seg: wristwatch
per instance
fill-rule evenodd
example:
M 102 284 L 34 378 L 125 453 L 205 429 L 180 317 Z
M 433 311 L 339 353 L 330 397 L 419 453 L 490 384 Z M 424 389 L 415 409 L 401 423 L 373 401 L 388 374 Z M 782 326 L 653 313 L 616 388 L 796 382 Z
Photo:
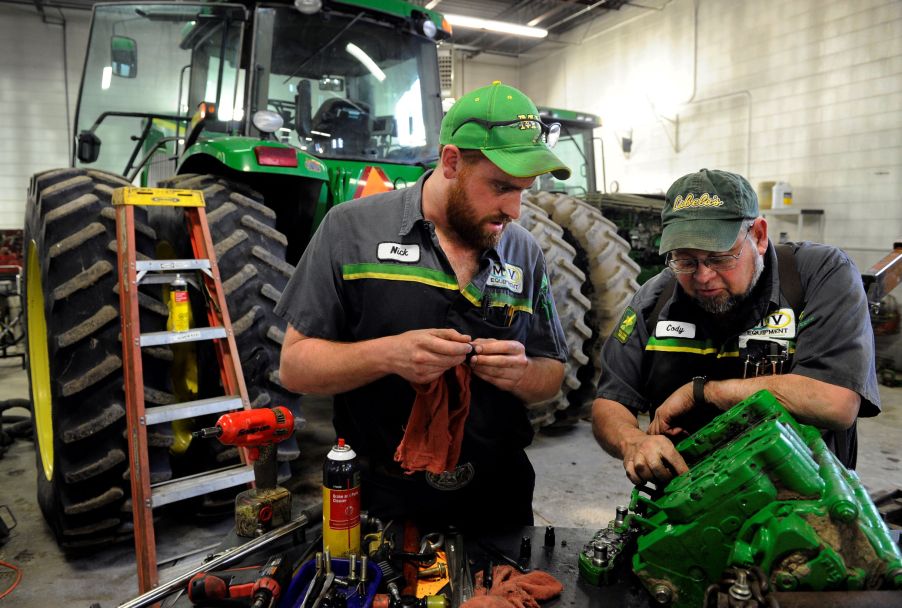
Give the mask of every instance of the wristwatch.
M 696 405 L 705 405 L 708 403 L 704 394 L 704 387 L 707 380 L 706 376 L 696 376 L 692 378 L 693 384 L 693 400 Z

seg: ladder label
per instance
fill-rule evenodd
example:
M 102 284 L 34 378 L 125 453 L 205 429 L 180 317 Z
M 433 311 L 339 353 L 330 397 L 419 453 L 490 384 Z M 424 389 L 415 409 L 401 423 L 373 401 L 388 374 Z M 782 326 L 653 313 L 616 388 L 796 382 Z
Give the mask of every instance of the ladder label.
M 113 205 L 160 206 L 204 207 L 205 203 L 202 192 L 197 190 L 177 189 L 153 188 L 124 187 L 115 189 L 113 193 Z
M 183 332 L 175 332 L 171 335 L 171 339 L 172 343 L 177 343 L 181 342 L 198 340 L 201 335 L 201 331 L 187 331 Z

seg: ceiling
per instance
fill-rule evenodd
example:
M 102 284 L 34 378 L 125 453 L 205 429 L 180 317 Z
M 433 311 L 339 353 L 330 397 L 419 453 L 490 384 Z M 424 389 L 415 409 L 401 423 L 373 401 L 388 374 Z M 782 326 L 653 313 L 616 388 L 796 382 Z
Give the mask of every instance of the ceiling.
M 438 12 L 505 21 L 522 25 L 534 25 L 548 30 L 549 36 L 543 39 L 516 36 L 456 27 L 451 42 L 455 48 L 470 53 L 470 57 L 486 52 L 516 57 L 523 54 L 540 44 L 555 44 L 561 35 L 575 27 L 609 12 L 619 10 L 623 5 L 643 6 L 628 0 L 437 0 L 407 0 L 416 5 L 429 6 Z M 33 5 L 37 12 L 50 18 L 57 14 L 54 7 L 89 10 L 96 0 L 0 0 L 0 2 L 29 5 Z M 651 4 L 657 4 L 661 0 L 644 0 Z
M 427 0 L 412 0 L 414 4 L 429 5 L 438 12 L 510 22 L 520 25 L 531 25 L 548 30 L 549 34 L 545 39 L 516 36 L 455 27 L 451 42 L 459 49 L 477 54 L 485 52 L 514 56 L 520 55 L 543 43 L 554 42 L 562 34 L 575 27 L 611 11 L 619 10 L 623 5 L 630 4 L 627 0 L 440 0 L 431 2 Z

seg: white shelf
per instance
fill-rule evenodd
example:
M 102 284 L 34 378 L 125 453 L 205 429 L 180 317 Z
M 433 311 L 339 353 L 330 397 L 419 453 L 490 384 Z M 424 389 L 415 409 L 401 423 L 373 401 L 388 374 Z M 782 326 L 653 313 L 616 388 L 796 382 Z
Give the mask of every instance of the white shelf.
M 810 240 L 823 243 L 824 239 L 824 225 L 825 213 L 823 209 L 800 208 L 788 208 L 762 209 L 761 213 L 764 218 L 773 217 L 782 220 L 796 219 L 796 233 L 789 235 L 789 240 L 794 241 Z M 814 235 L 807 238 L 803 237 L 803 232 L 806 218 L 813 219 L 813 225 Z M 770 231 L 772 240 L 779 241 L 779 238 L 773 238 L 779 236 L 780 231 L 775 229 Z

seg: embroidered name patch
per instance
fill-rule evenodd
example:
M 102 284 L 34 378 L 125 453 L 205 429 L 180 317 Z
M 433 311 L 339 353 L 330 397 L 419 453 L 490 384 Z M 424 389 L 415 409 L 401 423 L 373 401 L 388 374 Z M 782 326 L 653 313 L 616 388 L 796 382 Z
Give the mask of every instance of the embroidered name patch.
M 412 263 L 420 261 L 420 249 L 419 245 L 413 244 L 401 244 L 397 243 L 383 242 L 378 245 L 377 254 L 379 260 L 391 260 Z
M 523 273 L 521 268 L 510 264 L 501 265 L 493 263 L 490 275 L 487 281 L 487 286 L 502 288 L 506 289 L 514 293 L 519 294 L 523 292 Z
M 791 308 L 782 308 L 778 310 L 770 313 L 756 326 L 746 331 L 745 334 L 751 337 L 767 337 L 774 338 L 791 339 L 796 337 L 796 325 L 794 313 Z
M 695 338 L 696 332 L 696 327 L 693 323 L 674 321 L 658 321 L 656 325 L 655 334 L 655 338 L 680 338 L 691 339 Z

